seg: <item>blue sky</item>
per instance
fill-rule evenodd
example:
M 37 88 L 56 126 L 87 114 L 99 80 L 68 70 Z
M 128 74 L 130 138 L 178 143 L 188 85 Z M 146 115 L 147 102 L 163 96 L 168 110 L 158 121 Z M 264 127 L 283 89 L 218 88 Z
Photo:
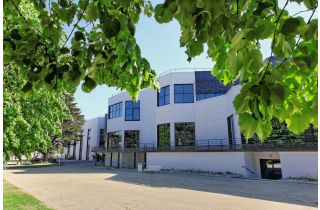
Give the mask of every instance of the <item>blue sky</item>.
M 167 24 L 158 24 L 153 17 L 149 18 L 143 15 L 142 15 L 136 29 L 136 38 L 141 50 L 143 56 L 148 59 L 152 68 L 156 70 L 157 74 L 159 74 L 170 69 L 181 68 L 212 68 L 214 64 L 206 55 L 206 48 L 201 55 L 193 59 L 190 63 L 187 61 L 187 57 L 185 53 L 185 48 L 180 48 L 179 44 L 180 30 L 179 24 L 175 20 Z M 114 88 L 103 85 L 97 87 L 90 93 L 84 93 L 79 86 L 75 94 L 76 101 L 84 114 L 86 119 L 104 115 L 107 111 L 108 103 L 108 98 L 118 91 Z M 265 58 L 270 55 L 270 48 L 271 40 L 265 40 L 261 43 L 263 56 Z M 290 14 L 293 14 L 301 10 L 301 6 L 296 7 L 295 5 L 291 5 L 288 9 Z M 308 12 L 301 15 L 307 19 L 312 13 Z M 152 1 L 153 6 L 162 1 Z M 285 1 L 280 0 L 280 6 L 284 4 Z

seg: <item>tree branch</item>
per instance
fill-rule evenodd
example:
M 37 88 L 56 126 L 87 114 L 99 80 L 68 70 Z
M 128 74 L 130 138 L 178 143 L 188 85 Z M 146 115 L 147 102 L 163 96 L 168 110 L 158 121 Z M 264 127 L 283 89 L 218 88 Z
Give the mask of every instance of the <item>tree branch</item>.
M 266 72 L 270 64 L 272 56 L 273 56 L 273 50 L 275 42 L 275 38 L 277 30 L 277 27 L 279 23 L 279 21 L 285 9 L 288 4 L 288 1 L 290 0 L 287 0 L 281 12 L 275 22 L 276 25 L 275 26 L 273 37 L 271 45 L 271 52 L 268 62 L 265 72 Z
M 293 17 L 301 13 L 306 12 L 313 10 L 318 7 L 318 3 L 316 6 L 310 9 L 305 10 L 298 12 L 291 16 Z
M 13 0 L 10 0 L 13 5 L 18 12 L 21 17 L 23 17 L 27 24 L 29 24 L 33 29 L 39 33 L 38 36 L 40 33 L 40 35 L 54 43 L 57 47 L 58 46 L 57 43 L 56 43 L 50 38 L 44 35 L 40 30 L 36 28 L 31 24 L 29 22 L 24 16 L 21 12 L 18 7 L 14 2 Z
M 307 25 L 309 25 L 314 14 L 318 6 L 317 4 L 313 9 L 313 11 L 311 15 L 308 20 Z M 293 52 L 298 45 L 301 39 L 302 35 L 300 35 L 293 48 L 292 49 Z M 277 68 L 277 71 L 280 67 L 280 66 L 289 58 L 285 58 L 279 65 Z
M 82 18 L 83 15 L 89 2 L 89 0 L 87 0 L 86 4 L 85 5 L 83 10 L 82 11 L 80 16 L 78 20 L 74 26 L 68 37 L 64 43 L 62 47 L 63 48 L 66 44 L 70 38 L 75 28 L 78 24 Z

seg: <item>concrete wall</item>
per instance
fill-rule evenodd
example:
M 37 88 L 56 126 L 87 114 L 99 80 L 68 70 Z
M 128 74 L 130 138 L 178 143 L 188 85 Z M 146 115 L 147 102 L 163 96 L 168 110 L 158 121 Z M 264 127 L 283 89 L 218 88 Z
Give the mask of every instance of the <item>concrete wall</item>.
M 281 165 L 282 169 L 282 174 L 283 178 L 296 177 L 305 177 L 318 178 L 318 152 L 280 152 Z
M 180 169 L 185 170 L 189 169 L 210 171 L 217 172 L 231 172 L 236 174 L 240 174 L 245 176 L 245 170 L 241 167 L 245 165 L 244 152 L 153 152 L 155 153 L 149 152 L 147 155 L 147 166 L 154 165 L 161 166 L 162 169 Z

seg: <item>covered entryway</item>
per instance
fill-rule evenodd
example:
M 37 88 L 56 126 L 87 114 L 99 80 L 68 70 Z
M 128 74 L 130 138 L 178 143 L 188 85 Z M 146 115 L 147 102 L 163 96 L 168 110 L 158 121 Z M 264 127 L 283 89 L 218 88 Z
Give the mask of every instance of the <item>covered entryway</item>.
M 260 159 L 261 177 L 261 178 L 266 179 L 281 179 L 282 177 L 281 166 L 280 159 Z

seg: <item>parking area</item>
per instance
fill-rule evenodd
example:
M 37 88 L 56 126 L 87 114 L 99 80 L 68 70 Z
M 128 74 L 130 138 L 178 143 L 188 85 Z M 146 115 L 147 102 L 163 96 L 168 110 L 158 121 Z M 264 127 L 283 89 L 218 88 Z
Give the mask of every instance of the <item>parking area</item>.
M 162 173 L 158 174 L 148 173 L 137 173 L 136 171 L 123 169 L 110 169 L 103 167 L 99 167 L 83 162 L 71 162 L 61 166 L 41 168 L 9 169 L 4 171 L 4 179 L 36 197 L 52 208 L 57 209 L 162 209 L 269 209 L 316 209 L 317 195 L 317 185 L 313 184 L 290 183 L 275 181 L 250 180 L 246 179 L 173 174 Z

